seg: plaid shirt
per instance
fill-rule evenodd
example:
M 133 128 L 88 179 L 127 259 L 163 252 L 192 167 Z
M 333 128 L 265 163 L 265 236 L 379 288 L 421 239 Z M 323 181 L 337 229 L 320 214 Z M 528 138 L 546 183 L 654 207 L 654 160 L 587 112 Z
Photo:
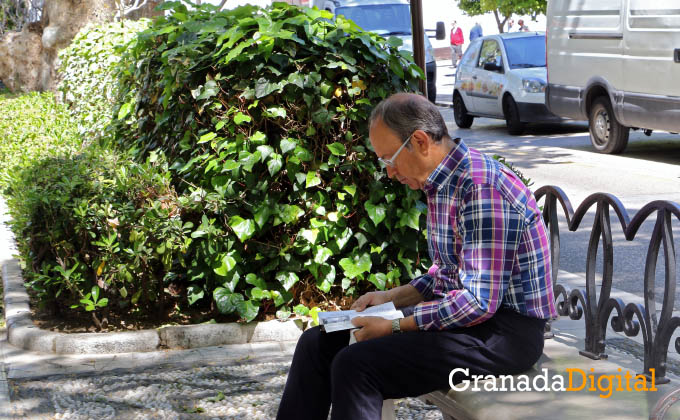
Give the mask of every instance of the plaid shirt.
M 439 330 L 478 324 L 492 317 L 500 307 L 510 308 L 529 317 L 546 319 L 557 316 L 553 296 L 549 242 L 541 213 L 531 192 L 511 170 L 487 156 L 467 147 L 462 140 L 456 139 L 457 144 L 428 178 L 423 189 L 427 193 L 428 209 L 427 221 L 429 253 L 433 263 L 427 274 L 412 280 L 411 283 L 426 299 L 414 308 L 415 321 L 421 330 Z

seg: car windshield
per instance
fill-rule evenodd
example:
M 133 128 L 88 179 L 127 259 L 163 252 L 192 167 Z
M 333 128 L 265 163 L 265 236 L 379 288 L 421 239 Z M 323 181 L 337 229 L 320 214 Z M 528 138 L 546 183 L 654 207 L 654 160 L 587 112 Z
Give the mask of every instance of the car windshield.
M 374 32 L 384 36 L 397 35 L 411 35 L 411 21 L 409 5 L 405 4 L 388 4 L 384 5 L 366 5 L 342 7 L 336 8 L 336 15 L 343 15 L 348 19 L 353 21 L 364 30 Z
M 521 68 L 546 67 L 546 56 L 545 35 L 539 35 L 527 37 L 504 39 L 504 43 L 509 67 L 512 69 Z

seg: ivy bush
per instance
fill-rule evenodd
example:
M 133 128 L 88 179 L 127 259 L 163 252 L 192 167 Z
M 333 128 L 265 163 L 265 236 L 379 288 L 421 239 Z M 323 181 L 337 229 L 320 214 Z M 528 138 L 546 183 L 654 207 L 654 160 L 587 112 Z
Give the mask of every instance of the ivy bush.
M 151 22 L 147 19 L 142 19 L 137 21 L 127 20 L 99 25 L 89 25 L 81 29 L 69 46 L 58 53 L 61 63 L 59 70 L 60 81 L 58 87 L 62 100 L 69 105 L 72 117 L 78 124 L 78 131 L 84 138 L 99 137 L 111 120 L 111 110 L 117 97 L 118 82 L 115 71 L 120 61 L 122 52 L 129 48 L 131 43 L 135 42 L 137 33 L 147 28 Z
M 373 105 L 396 91 L 415 91 L 421 72 L 408 52 L 398 52 L 401 40 L 363 32 L 352 22 L 320 10 L 302 9 L 278 2 L 266 9 L 250 6 L 219 12 L 207 4 L 191 12 L 181 2 L 167 2 L 160 6 L 169 12 L 140 35 L 124 61 L 132 63 L 120 72 L 121 95 L 110 133 L 123 148 L 131 148 L 141 162 L 154 152 L 167 159 L 174 187 L 180 195 L 187 195 L 197 211 L 183 214 L 183 221 L 193 224 L 186 258 L 189 301 L 213 299 L 220 313 L 236 313 L 250 321 L 260 312 L 278 311 L 279 318 L 288 316 L 291 308 L 301 315 L 330 297 L 351 296 L 370 288 L 387 289 L 420 274 L 428 265 L 424 214 L 427 210 L 420 193 L 386 179 L 369 147 L 367 120 Z

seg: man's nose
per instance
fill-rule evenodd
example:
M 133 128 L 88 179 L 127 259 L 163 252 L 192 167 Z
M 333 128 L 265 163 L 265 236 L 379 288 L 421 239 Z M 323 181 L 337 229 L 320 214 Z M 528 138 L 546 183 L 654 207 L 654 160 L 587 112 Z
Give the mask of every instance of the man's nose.
M 393 178 L 395 177 L 397 172 L 396 168 L 391 166 L 387 166 L 386 168 L 387 174 L 389 178 Z

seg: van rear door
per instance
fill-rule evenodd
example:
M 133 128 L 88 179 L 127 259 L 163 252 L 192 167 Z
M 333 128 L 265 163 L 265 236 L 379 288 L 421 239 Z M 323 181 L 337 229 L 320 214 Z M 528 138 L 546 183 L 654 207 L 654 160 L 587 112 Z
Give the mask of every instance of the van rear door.
M 624 95 L 623 123 L 629 126 L 676 131 L 680 130 L 680 117 L 677 110 L 680 105 L 680 63 L 675 60 L 680 48 L 680 0 L 626 0 L 626 22 L 624 36 L 624 84 L 622 88 Z M 669 102 L 675 102 L 674 107 Z

